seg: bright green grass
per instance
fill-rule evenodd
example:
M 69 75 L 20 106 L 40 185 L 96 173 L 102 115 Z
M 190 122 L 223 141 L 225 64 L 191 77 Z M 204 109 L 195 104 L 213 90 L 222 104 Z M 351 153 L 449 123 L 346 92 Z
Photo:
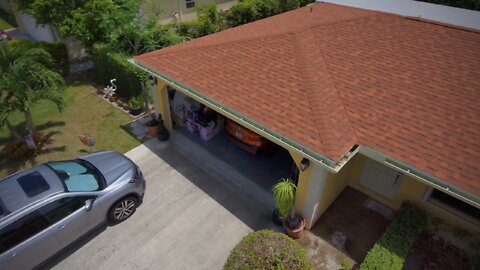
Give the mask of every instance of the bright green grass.
M 32 111 L 33 119 L 40 132 L 47 134 L 51 132 L 56 133 L 50 138 L 54 141 L 51 146 L 52 150 L 41 154 L 35 158 L 27 161 L 11 161 L 6 159 L 2 152 L 0 159 L 0 178 L 22 169 L 30 167 L 36 164 L 52 160 L 71 159 L 86 154 L 90 149 L 81 143 L 78 136 L 88 134 L 94 137 L 97 145 L 92 150 L 113 150 L 123 153 L 141 144 L 136 138 L 121 127 L 133 120 L 122 112 L 112 108 L 109 104 L 100 99 L 95 93 L 95 89 L 89 84 L 75 81 L 74 84 L 66 89 L 65 94 L 66 106 L 62 113 L 58 112 L 54 104 L 46 101 L 35 105 Z M 12 140 L 9 132 L 4 126 L 0 131 L 0 149 L 3 149 L 6 144 Z M 22 114 L 13 114 L 10 120 L 12 124 L 22 126 L 23 120 Z

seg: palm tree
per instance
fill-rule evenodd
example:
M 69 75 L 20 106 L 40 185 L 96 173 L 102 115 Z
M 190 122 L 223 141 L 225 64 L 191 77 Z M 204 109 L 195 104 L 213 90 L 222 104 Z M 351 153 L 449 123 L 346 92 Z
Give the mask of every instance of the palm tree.
M 21 46 L 10 46 L 4 41 L 0 41 L 0 127 L 7 125 L 12 131 L 17 139 L 21 139 L 8 120 L 8 116 L 15 111 L 19 111 L 23 113 L 25 120 L 26 128 L 31 136 L 35 139 L 36 132 L 34 128 L 31 110 L 32 106 L 41 100 L 48 100 L 55 103 L 60 112 L 63 110 L 63 98 L 62 93 L 65 86 L 65 83 L 61 75 L 51 69 L 53 61 L 51 55 L 43 49 L 38 48 L 28 49 Z

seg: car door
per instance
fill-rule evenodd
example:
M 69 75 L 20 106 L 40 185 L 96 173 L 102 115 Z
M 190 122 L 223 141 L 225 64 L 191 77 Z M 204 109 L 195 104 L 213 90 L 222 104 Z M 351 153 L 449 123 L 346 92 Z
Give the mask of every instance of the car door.
M 89 226 L 87 225 L 85 216 L 87 212 L 85 208 L 85 198 L 79 197 L 65 197 L 54 201 L 42 207 L 37 211 L 50 223 L 55 234 L 64 248 L 87 232 L 89 230 Z
M 42 217 L 38 211 L 33 211 L 18 219 L 6 226 L 0 229 L 0 269 L 31 269 L 61 250 L 62 247 L 51 228 L 49 223 Z

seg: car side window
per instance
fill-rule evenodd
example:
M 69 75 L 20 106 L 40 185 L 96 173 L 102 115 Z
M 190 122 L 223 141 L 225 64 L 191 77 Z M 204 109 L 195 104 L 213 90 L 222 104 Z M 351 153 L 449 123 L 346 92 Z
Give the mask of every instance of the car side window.
M 0 230 L 0 254 L 12 248 L 35 235 L 81 208 L 85 205 L 85 198 L 77 197 L 70 197 L 64 198 L 52 202 L 22 217 Z
M 49 225 L 52 225 L 73 213 L 85 205 L 85 198 L 75 197 L 68 197 L 57 200 L 42 207 L 37 210 L 42 217 L 47 221 Z
M 0 230 L 0 254 L 10 249 L 33 236 L 48 227 L 48 223 L 41 217 L 37 211 L 34 211 L 24 216 Z

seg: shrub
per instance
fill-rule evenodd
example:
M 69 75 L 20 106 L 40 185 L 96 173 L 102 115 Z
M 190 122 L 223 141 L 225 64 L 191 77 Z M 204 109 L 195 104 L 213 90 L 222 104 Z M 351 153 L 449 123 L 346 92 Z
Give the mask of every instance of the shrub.
M 215 3 L 210 3 L 208 4 L 202 4 L 197 7 L 198 19 L 188 22 L 181 22 L 177 24 L 177 30 L 180 35 L 192 39 L 211 34 L 217 32 L 226 28 L 223 13 L 218 12 Z
M 121 97 L 129 98 L 133 96 L 137 96 L 141 92 L 143 87 L 146 83 L 148 78 L 148 74 L 140 69 L 131 64 L 127 61 L 129 57 L 124 54 L 112 52 L 108 45 L 102 44 L 95 44 L 93 51 L 93 55 L 92 59 L 95 65 L 95 78 L 98 83 L 102 85 L 106 85 L 109 84 L 112 78 L 117 78 L 115 83 L 117 87 L 116 94 Z
M 248 0 L 236 4 L 229 9 L 226 14 L 226 19 L 228 27 L 234 27 L 254 21 L 260 18 L 257 9 L 256 1 Z
M 301 6 L 304 6 L 310 3 L 314 3 L 314 0 L 245 0 L 231 7 L 226 13 L 226 23 L 229 27 L 233 27 L 261 19 L 295 9 Z
M 197 20 L 193 20 L 195 21 L 185 22 L 181 22 L 177 24 L 177 30 L 180 35 L 188 38 L 193 39 L 207 35 L 215 32 L 215 26 L 211 23 L 207 21 L 208 22 L 204 22 Z
M 24 40 L 13 40 L 9 42 L 10 46 L 15 47 L 21 47 L 27 49 L 37 48 L 41 48 L 45 49 L 49 53 L 50 53 L 53 59 L 53 66 L 54 70 L 58 72 L 64 76 L 68 75 L 69 71 L 69 67 L 70 65 L 69 61 L 67 48 L 65 44 L 60 42 L 51 43 L 43 42 L 35 42 Z
M 420 234 L 427 228 L 427 217 L 424 212 L 420 210 L 413 205 L 408 203 L 404 203 L 385 232 L 374 246 L 369 252 L 360 266 L 360 269 L 387 269 L 398 270 L 402 269 L 407 255 L 411 247 L 417 239 Z
M 312 265 L 308 260 L 304 251 L 298 243 L 283 234 L 267 230 L 261 230 L 250 234 L 243 238 L 241 242 L 232 250 L 224 266 L 224 269 L 286 269 L 290 270 L 301 269 L 313 269 Z
M 29 159 L 36 156 L 40 154 L 44 148 L 49 142 L 48 136 L 42 133 L 38 132 L 34 139 L 35 145 L 35 149 L 29 149 L 25 142 L 16 140 L 6 145 L 2 151 L 4 155 L 8 158 L 12 160 L 24 160 Z

